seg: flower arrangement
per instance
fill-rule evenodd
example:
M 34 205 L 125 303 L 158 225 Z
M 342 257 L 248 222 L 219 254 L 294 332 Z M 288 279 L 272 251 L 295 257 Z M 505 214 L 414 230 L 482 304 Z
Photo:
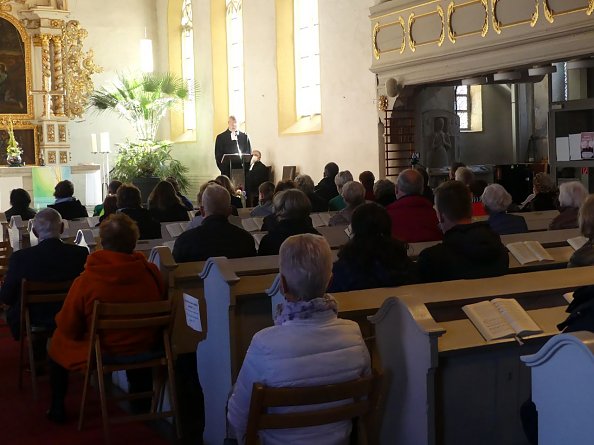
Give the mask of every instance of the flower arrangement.
M 23 150 L 21 149 L 19 144 L 16 140 L 14 134 L 14 127 L 12 121 L 8 120 L 8 130 L 7 130 L 9 137 L 6 149 L 7 162 L 9 166 L 22 166 L 22 160 L 21 155 L 23 154 Z

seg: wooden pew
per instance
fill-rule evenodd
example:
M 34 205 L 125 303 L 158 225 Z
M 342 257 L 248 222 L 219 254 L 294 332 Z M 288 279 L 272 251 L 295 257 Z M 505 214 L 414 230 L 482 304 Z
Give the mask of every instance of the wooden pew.
M 496 444 L 525 442 L 518 415 L 519 405 L 530 396 L 530 376 L 526 369 L 520 366 L 519 356 L 536 352 L 551 335 L 557 334 L 556 324 L 564 320 L 566 303 L 562 296 L 564 292 L 593 282 L 594 267 L 547 271 L 470 281 L 456 281 L 336 294 L 339 306 L 366 308 L 382 305 L 380 309 L 370 320 L 375 326 L 376 342 L 385 376 L 389 380 L 380 443 L 449 444 L 473 443 Z M 515 297 L 543 329 L 544 333 L 525 339 L 523 346 L 510 339 L 486 342 L 461 310 L 463 305 L 497 297 Z
M 553 337 L 535 354 L 521 357 L 522 361 L 531 369 L 532 385 L 532 397 L 538 412 L 538 430 L 539 444 L 544 445 L 571 444 L 584 444 L 591 443 L 594 436 L 594 423 L 592 419 L 594 412 L 594 338 L 593 332 L 579 332 L 557 335 Z
M 518 213 L 514 213 L 514 215 L 518 215 L 524 217 L 529 231 L 534 231 L 547 230 L 551 222 L 555 217 L 559 215 L 559 211 L 555 210 L 551 210 L 549 211 L 530 212 Z

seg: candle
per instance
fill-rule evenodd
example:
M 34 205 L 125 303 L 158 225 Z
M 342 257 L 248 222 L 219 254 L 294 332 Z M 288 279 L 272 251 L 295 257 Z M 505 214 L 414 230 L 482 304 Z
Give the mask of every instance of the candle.
M 91 135 L 91 144 L 92 150 L 91 150 L 94 154 L 98 153 L 97 139 L 97 135 L 94 133 L 92 134 Z
M 107 132 L 101 132 L 100 135 L 100 149 L 101 153 L 110 153 L 110 140 L 109 133 Z

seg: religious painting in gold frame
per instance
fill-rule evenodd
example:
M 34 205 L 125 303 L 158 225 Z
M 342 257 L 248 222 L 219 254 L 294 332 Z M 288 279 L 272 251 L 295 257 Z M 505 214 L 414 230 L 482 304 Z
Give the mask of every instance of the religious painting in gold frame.
M 30 38 L 22 24 L 12 15 L 0 12 L 0 119 L 7 118 L 14 120 L 24 120 L 33 118 L 33 102 L 32 97 L 29 93 L 31 89 L 31 73 Z
M 22 160 L 25 166 L 32 166 L 36 165 L 39 158 L 39 139 L 37 126 L 26 124 L 28 125 L 19 125 L 17 121 L 14 127 L 14 132 L 15 138 L 23 152 L 22 156 Z M 6 166 L 6 160 L 7 158 L 6 149 L 9 137 L 6 125 L 1 125 L 3 122 L 0 121 L 0 166 Z

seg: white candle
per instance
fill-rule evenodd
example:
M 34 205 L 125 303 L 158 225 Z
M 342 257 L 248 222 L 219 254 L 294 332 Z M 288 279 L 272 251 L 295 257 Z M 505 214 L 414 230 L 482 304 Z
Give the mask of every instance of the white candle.
M 91 141 L 92 153 L 98 153 L 97 139 L 97 135 L 94 133 L 92 134 L 91 135 Z
M 110 153 L 110 140 L 109 133 L 107 132 L 101 132 L 100 135 L 100 149 L 101 153 Z

